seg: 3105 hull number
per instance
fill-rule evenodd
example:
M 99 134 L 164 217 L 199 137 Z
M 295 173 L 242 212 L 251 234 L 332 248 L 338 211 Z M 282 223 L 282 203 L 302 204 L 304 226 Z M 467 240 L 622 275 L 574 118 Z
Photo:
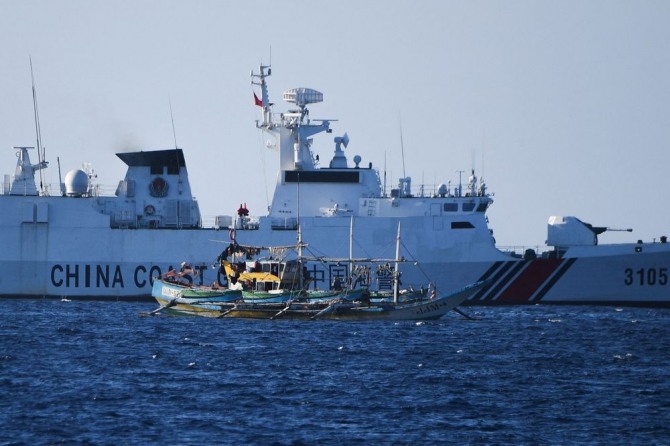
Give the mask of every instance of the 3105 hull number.
M 668 268 L 641 268 L 637 270 L 633 270 L 632 268 L 625 268 L 625 278 L 624 283 L 629 286 L 634 285 L 646 286 L 665 285 L 668 283 Z

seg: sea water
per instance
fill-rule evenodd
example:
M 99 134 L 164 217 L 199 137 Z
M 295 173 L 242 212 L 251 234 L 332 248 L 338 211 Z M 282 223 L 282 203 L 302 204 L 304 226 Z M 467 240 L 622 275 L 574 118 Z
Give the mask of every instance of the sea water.
M 192 317 L 140 316 L 157 307 L 151 303 L 92 302 L 44 300 L 0 300 L 0 444 L 157 444 L 180 445 L 229 444 L 292 445 L 335 444 L 462 444 L 467 445 L 670 444 L 670 310 L 579 306 L 472 307 L 464 309 L 475 321 L 453 313 L 436 322 L 361 322 L 206 319 Z

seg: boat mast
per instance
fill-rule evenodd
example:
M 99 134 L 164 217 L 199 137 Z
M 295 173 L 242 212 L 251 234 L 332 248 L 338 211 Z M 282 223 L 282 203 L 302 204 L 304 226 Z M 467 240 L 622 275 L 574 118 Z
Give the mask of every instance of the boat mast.
M 351 216 L 350 218 L 350 222 L 349 245 L 349 276 L 351 284 L 351 288 L 353 289 L 353 216 Z
M 396 242 L 395 266 L 394 273 L 394 285 L 393 298 L 394 304 L 398 304 L 399 284 L 399 273 L 400 251 L 400 236 L 401 224 L 399 220 L 398 224 L 398 228 Z
M 303 248 L 301 228 L 299 221 L 298 220 L 297 235 L 297 242 L 298 256 L 297 263 L 298 267 L 299 283 L 299 289 L 302 290 L 304 286 L 303 267 Z
M 303 261 L 303 251 L 302 234 L 300 220 L 300 189 L 299 172 L 297 175 L 298 181 L 296 186 L 297 190 L 296 192 L 297 196 L 296 201 L 297 199 L 297 244 L 298 256 L 297 263 L 298 267 L 299 283 L 299 289 L 302 290 L 304 286 L 303 267 L 302 269 Z

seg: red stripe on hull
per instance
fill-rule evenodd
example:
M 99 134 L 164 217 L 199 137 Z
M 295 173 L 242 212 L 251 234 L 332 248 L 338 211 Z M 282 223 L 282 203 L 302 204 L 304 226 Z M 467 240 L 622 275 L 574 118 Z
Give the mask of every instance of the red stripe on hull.
M 531 261 L 529 264 L 517 278 L 505 288 L 496 301 L 503 303 L 527 303 L 533 295 L 539 288 L 557 269 L 564 261 L 560 259 L 542 259 Z

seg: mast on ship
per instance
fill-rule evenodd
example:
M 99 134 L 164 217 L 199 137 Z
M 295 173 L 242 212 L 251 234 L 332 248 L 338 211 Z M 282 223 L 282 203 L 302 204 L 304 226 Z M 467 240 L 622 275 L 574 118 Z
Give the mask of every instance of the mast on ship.
M 47 168 L 48 162 L 42 161 L 36 164 L 31 163 L 28 151 L 30 149 L 34 149 L 34 147 L 19 146 L 21 147 L 11 147 L 15 150 L 17 150 L 17 162 L 14 177 L 9 192 L 10 195 L 23 195 L 25 196 L 38 195 L 38 191 L 35 182 L 35 171 Z
M 14 176 L 8 192 L 11 195 L 21 195 L 26 196 L 43 195 L 47 194 L 43 176 L 42 169 L 48 167 L 48 163 L 44 158 L 44 148 L 41 142 L 41 129 L 40 127 L 35 84 L 32 63 L 32 59 L 30 59 L 30 63 L 32 90 L 34 113 L 36 137 L 36 147 L 20 146 L 11 147 L 16 151 L 17 161 Z M 32 164 L 30 158 L 28 150 L 37 148 L 38 164 Z M 36 170 L 40 172 L 39 191 L 36 186 L 35 174 Z
M 39 191 L 40 195 L 46 195 L 46 189 L 44 185 L 44 181 L 42 169 L 47 167 L 48 163 L 45 159 L 45 149 L 42 145 L 41 136 L 41 129 L 39 119 L 36 91 L 34 76 L 33 71 L 32 58 L 30 58 L 30 64 L 32 88 L 36 136 L 36 146 L 38 158 L 38 164 L 34 166 L 34 170 L 39 170 L 40 178 L 40 186 Z
M 271 129 L 273 126 L 272 122 L 271 109 L 272 104 L 270 104 L 268 94 L 267 85 L 265 78 L 271 75 L 271 65 L 260 65 L 259 70 L 259 74 L 255 74 L 251 71 L 252 83 L 253 85 L 257 85 L 261 87 L 261 100 L 254 94 L 256 105 L 261 106 L 263 110 L 263 125 L 256 124 L 259 128 L 263 126 Z M 258 81 L 254 81 L 253 79 L 259 79 Z
M 324 131 L 329 132 L 331 120 L 310 119 L 307 105 L 323 102 L 323 94 L 316 90 L 308 88 L 294 88 L 285 92 L 283 96 L 284 101 L 295 104 L 297 108 L 281 114 L 279 123 L 273 123 L 272 108 L 273 104 L 269 100 L 266 78 L 271 75 L 271 66 L 260 64 L 259 74 L 251 73 L 252 83 L 261 87 L 261 99 L 255 95 L 255 103 L 263 109 L 263 122 L 256 122 L 257 127 L 271 134 L 278 139 L 280 155 L 280 165 L 282 170 L 314 170 L 316 166 L 310 150 L 312 142 L 312 136 Z

